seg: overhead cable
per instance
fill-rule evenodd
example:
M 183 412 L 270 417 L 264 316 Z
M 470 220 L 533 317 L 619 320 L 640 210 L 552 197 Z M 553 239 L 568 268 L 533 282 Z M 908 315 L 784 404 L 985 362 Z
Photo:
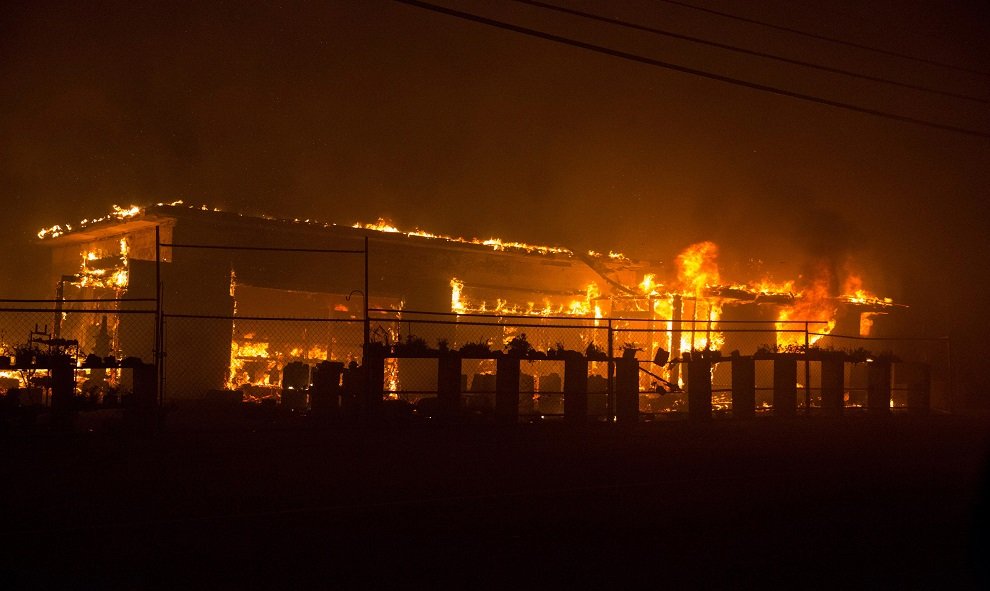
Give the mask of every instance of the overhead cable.
M 632 29 L 714 47 L 730 51 L 828 72 L 928 93 L 986 104 L 990 104 L 990 100 L 972 96 L 889 79 L 804 61 L 709 40 L 611 18 L 541 2 L 536 0 L 511 0 L 519 3 Z
M 762 21 L 695 5 L 677 0 L 657 0 L 657 1 L 723 17 L 790 33 L 797 35 L 846 46 L 858 49 L 941 67 L 984 76 L 990 76 L 990 72 L 969 68 L 935 60 L 902 53 L 814 33 Z
M 949 125 L 860 106 L 730 77 L 609 48 L 516 25 L 416 0 L 392 0 L 395 2 L 505 30 L 639 63 L 649 65 L 756 90 L 892 120 L 983 138 L 990 138 L 990 133 L 983 131 Z

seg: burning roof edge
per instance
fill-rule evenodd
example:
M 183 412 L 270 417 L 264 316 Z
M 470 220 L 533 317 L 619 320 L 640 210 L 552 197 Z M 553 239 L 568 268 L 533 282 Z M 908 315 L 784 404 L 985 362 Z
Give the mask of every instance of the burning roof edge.
M 126 208 L 114 205 L 112 211 L 101 217 L 83 220 L 75 224 L 64 223 L 42 229 L 37 234 L 40 244 L 56 245 L 89 241 L 160 224 L 172 222 L 181 217 L 209 215 L 250 223 L 278 224 L 315 230 L 329 230 L 354 235 L 372 235 L 382 238 L 391 235 L 396 239 L 409 240 L 409 244 L 433 245 L 437 244 L 510 254 L 586 260 L 585 255 L 578 256 L 570 249 L 557 246 L 536 245 L 493 238 L 486 239 L 455 237 L 427 232 L 422 230 L 402 231 L 381 219 L 376 223 L 344 225 L 312 219 L 282 218 L 264 214 L 255 215 L 224 211 L 216 207 L 189 205 L 181 201 L 143 206 L 132 205 Z M 586 256 L 613 270 L 642 268 L 648 263 L 632 260 L 620 253 L 610 251 L 607 255 L 590 250 Z

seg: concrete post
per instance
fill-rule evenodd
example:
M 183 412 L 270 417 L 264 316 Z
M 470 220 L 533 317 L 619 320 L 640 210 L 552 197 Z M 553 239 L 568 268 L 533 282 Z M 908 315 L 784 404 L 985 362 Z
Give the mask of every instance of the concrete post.
M 512 424 L 518 423 L 519 408 L 520 358 L 499 357 L 496 364 L 496 381 L 495 410 L 496 420 L 501 423 Z
M 844 373 L 845 367 L 844 360 L 840 358 L 826 358 L 821 361 L 821 402 L 822 414 L 826 416 L 839 416 L 843 415 L 844 402 L 843 398 L 845 390 L 844 383 Z
M 797 389 L 797 359 L 790 357 L 776 357 L 773 362 L 774 379 L 773 386 L 773 416 L 791 417 L 796 415 Z
M 712 416 L 712 384 L 711 377 L 712 363 L 706 359 L 693 359 L 688 362 L 687 391 L 689 419 L 693 421 L 711 420 Z
M 616 421 L 620 423 L 634 423 L 638 421 L 639 409 L 639 385 L 638 378 L 639 370 L 638 361 L 634 358 L 628 359 L 622 358 L 615 360 L 616 377 L 614 382 L 615 408 Z
M 756 389 L 755 368 L 755 360 L 751 357 L 736 356 L 731 358 L 732 400 L 732 418 L 751 418 L 755 416 L 755 393 Z
M 438 411 L 441 417 L 449 419 L 454 417 L 458 414 L 461 404 L 461 389 L 462 359 L 456 355 L 441 355 L 438 360 L 438 375 L 437 379 L 438 389 Z
M 588 416 L 588 362 L 586 358 L 575 356 L 564 360 L 564 413 L 565 421 L 572 423 L 582 423 L 586 421 Z
M 868 370 L 867 408 L 870 413 L 881 414 L 885 414 L 890 412 L 891 391 L 891 363 L 888 361 L 875 361 L 867 364 Z

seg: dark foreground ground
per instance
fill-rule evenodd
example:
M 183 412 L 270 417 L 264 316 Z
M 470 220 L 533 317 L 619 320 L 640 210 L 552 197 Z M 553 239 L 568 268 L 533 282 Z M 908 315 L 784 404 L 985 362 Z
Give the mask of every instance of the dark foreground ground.
M 687 588 L 986 588 L 987 476 L 990 424 L 986 418 L 936 416 L 924 419 L 895 416 L 887 418 L 804 419 L 739 422 L 641 424 L 631 430 L 606 426 L 522 425 L 514 428 L 411 426 L 386 429 L 276 429 L 271 426 L 155 435 L 115 434 L 64 435 L 16 433 L 2 437 L 0 588 L 104 588 L 109 584 L 138 588 L 355 588 L 446 586 L 524 588 L 648 586 Z

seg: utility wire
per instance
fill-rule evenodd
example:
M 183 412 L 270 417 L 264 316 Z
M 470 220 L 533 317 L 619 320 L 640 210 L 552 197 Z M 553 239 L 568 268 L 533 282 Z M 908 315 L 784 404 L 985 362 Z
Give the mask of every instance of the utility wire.
M 981 98 L 893 80 L 881 77 L 863 74 L 852 71 L 794 59 L 682 34 L 646 26 L 541 2 L 536 0 L 510 0 L 515 2 L 619 26 L 705 45 L 744 54 L 828 72 L 928 93 L 986 104 L 990 104 L 990 100 Z
M 884 49 L 809 32 L 745 17 L 699 6 L 677 0 L 657 0 L 657 1 L 719 16 L 811 38 L 890 56 L 983 76 L 990 76 L 990 72 L 965 67 Z
M 990 139 L 990 133 L 978 130 L 963 128 L 859 106 L 852 104 L 801 93 L 721 75 L 654 59 L 531 29 L 460 11 L 415 0 L 393 0 L 395 2 L 529 36 L 591 51 L 635 62 L 680 72 L 756 90 L 892 120 L 973 136 Z

